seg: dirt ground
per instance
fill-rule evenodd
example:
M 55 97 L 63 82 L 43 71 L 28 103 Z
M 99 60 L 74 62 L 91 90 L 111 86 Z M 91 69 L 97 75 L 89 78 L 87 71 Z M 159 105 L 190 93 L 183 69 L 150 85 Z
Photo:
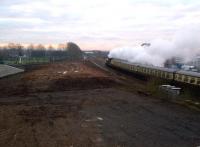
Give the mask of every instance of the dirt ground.
M 58 63 L 36 66 L 32 66 L 24 73 L 1 79 L 0 80 L 0 146 L 5 147 L 136 147 L 141 147 L 145 146 L 152 147 L 160 146 L 165 147 L 194 147 L 200 145 L 200 117 L 199 113 L 178 105 L 173 104 L 157 99 L 130 91 L 126 89 L 120 80 L 135 81 L 134 86 L 137 86 L 137 80 L 131 79 L 124 79 L 115 75 L 105 72 L 97 68 L 89 62 L 62 62 Z M 140 82 L 137 88 L 146 83 Z

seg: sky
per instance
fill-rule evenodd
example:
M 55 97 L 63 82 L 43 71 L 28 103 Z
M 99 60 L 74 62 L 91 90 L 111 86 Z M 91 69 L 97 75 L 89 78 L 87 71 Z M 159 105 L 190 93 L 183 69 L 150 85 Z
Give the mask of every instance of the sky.
M 76 42 L 81 48 L 86 50 L 91 49 L 111 50 L 113 48 L 123 46 L 132 46 L 140 44 L 144 42 L 149 42 L 156 38 L 171 39 L 175 31 L 176 31 L 184 26 L 200 25 L 200 0 L 0 0 L 0 44 L 4 44 L 10 42 L 26 44 L 32 43 L 36 44 L 40 43 L 45 44 L 56 44 L 69 42 Z

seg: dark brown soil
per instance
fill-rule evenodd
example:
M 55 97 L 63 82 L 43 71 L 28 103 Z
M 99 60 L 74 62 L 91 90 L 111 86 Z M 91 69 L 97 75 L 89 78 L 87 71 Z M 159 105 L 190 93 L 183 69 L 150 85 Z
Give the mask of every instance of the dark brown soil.
M 86 66 L 86 64 L 76 62 L 70 63 L 65 62 L 61 63 L 57 63 L 50 65 L 49 64 L 45 65 L 39 65 L 39 67 L 35 68 L 34 66 L 35 70 L 29 68 L 29 70 L 23 74 L 18 75 L 3 79 L 0 80 L 0 85 L 4 85 L 0 87 L 1 94 L 0 92 L 0 97 L 7 97 L 15 95 L 15 96 L 19 95 L 23 96 L 24 95 L 29 95 L 33 93 L 44 92 L 62 91 L 69 90 L 88 89 L 105 88 L 114 85 L 114 80 L 110 77 L 106 75 L 102 71 Z

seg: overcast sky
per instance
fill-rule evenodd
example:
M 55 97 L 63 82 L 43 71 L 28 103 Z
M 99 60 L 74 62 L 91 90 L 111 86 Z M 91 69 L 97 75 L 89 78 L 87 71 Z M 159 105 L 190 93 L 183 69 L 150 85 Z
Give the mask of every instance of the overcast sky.
M 104 49 L 108 50 L 120 46 L 132 46 L 158 38 L 163 38 L 170 39 L 176 30 L 186 25 L 196 25 L 200 24 L 200 0 L 0 0 L 0 43 L 16 42 L 21 43 L 34 43 L 53 44 L 64 43 L 68 41 L 76 42 L 79 45 L 84 49 Z

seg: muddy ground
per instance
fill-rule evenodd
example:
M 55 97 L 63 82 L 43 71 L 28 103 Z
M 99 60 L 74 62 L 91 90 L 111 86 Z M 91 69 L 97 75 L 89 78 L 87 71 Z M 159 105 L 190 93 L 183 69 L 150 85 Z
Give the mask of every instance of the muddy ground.
M 194 147 L 200 145 L 200 117 L 199 113 L 181 106 L 173 104 L 148 96 L 127 90 L 127 85 L 123 85 L 126 81 L 136 88 L 145 86 L 145 83 L 134 79 L 123 78 L 115 74 L 105 72 L 88 62 L 62 62 L 57 63 L 30 67 L 25 73 L 2 79 L 0 79 L 0 146 L 5 147 L 101 147 L 141 147 L 145 146 L 152 147 L 160 146 L 165 147 Z

